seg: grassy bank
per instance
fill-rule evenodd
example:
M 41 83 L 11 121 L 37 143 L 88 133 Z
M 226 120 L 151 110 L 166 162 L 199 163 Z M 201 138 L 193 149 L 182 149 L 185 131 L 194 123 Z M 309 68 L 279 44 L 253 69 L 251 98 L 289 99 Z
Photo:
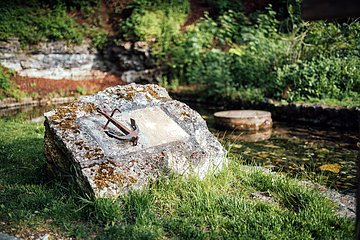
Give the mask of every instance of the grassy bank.
M 334 204 L 316 192 L 303 186 L 297 181 L 285 176 L 266 174 L 257 170 L 241 167 L 241 159 L 237 156 L 230 162 L 229 167 L 217 176 L 209 176 L 203 181 L 193 178 L 186 180 L 176 176 L 165 178 L 151 184 L 142 191 L 133 192 L 116 200 L 106 199 L 91 200 L 78 195 L 73 185 L 68 181 L 51 177 L 46 171 L 46 165 L 43 153 L 43 125 L 20 120 L 0 119 L 1 128 L 0 139 L 0 215 L 1 223 L 0 232 L 17 233 L 25 238 L 29 232 L 50 232 L 50 236 L 57 233 L 63 236 L 74 236 L 78 238 L 119 239 L 161 239 L 165 238 L 176 239 L 215 239 L 223 237 L 238 239 L 353 239 L 353 224 L 350 220 L 337 216 Z

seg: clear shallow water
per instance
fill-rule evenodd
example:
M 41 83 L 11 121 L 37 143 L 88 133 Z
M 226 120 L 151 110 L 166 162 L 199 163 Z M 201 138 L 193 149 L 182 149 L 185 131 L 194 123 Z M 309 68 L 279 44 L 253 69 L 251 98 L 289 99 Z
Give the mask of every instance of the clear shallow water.
M 243 140 L 245 137 L 243 132 L 220 131 L 214 127 L 214 122 L 213 113 L 221 109 L 204 108 L 204 106 L 196 105 L 190 106 L 199 112 L 206 120 L 209 127 L 212 132 L 225 142 L 229 143 L 231 153 L 241 156 L 245 164 L 249 164 L 263 166 L 271 169 L 274 171 L 284 173 L 301 178 L 312 180 L 345 193 L 354 193 L 356 190 L 356 164 L 358 152 L 357 144 L 358 138 L 358 132 L 344 131 L 329 128 L 325 129 L 321 128 L 308 126 L 303 124 L 292 124 L 284 122 L 274 122 L 272 131 L 263 133 L 260 137 L 269 136 L 269 139 L 255 142 L 248 142 Z M 253 134 L 250 138 L 255 139 Z
M 66 104 L 53 105 L 49 104 L 51 105 L 33 106 L 23 106 L 18 108 L 4 109 L 0 109 L 0 118 L 11 118 L 15 119 L 15 118 L 24 120 L 28 120 L 38 122 L 43 121 L 43 115 L 44 113 L 53 109 L 57 107 L 57 106 L 66 105 Z
M 323 129 L 297 124 L 291 124 L 283 122 L 274 122 L 272 131 L 264 133 L 260 137 L 267 136 L 271 138 L 256 142 L 247 142 L 242 140 L 245 134 L 236 132 L 222 131 L 215 129 L 214 122 L 213 113 L 220 109 L 213 109 L 200 105 L 191 105 L 192 108 L 198 111 L 206 120 L 210 130 L 224 142 L 230 143 L 230 153 L 241 156 L 245 164 L 257 165 L 266 167 L 278 172 L 282 172 L 290 175 L 315 181 L 338 190 L 345 193 L 351 193 L 355 192 L 356 186 L 356 161 L 358 152 L 356 144 L 358 135 L 357 132 L 334 130 L 336 129 Z M 55 106 L 42 106 L 40 107 L 28 107 L 10 110 L 0 110 L 0 117 L 24 119 L 39 122 L 43 121 L 43 113 L 57 107 Z

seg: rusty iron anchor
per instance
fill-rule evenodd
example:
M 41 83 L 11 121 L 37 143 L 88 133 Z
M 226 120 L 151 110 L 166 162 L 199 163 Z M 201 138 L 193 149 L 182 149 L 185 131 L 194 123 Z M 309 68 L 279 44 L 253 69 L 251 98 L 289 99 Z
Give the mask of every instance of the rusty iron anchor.
M 132 129 L 132 130 L 127 127 L 119 122 L 113 118 L 114 113 L 117 111 L 121 113 L 121 111 L 117 108 L 113 110 L 110 116 L 104 111 L 97 107 L 96 111 L 108 119 L 107 123 L 103 127 L 105 130 L 110 122 L 120 130 L 124 135 L 119 136 L 113 132 L 108 130 L 104 132 L 109 136 L 115 138 L 119 140 L 124 140 L 131 141 L 134 147 L 135 146 L 136 146 L 138 142 L 139 137 L 138 132 L 139 134 L 139 129 L 134 119 L 130 118 L 130 125 Z

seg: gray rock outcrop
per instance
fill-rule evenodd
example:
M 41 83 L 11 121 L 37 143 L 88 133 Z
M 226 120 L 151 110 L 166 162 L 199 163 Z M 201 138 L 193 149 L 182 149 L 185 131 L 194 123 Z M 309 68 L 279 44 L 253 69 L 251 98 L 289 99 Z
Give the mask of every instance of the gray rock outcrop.
M 91 41 L 87 40 L 79 45 L 70 44 L 65 41 L 43 41 L 36 44 L 23 47 L 17 38 L 11 38 L 5 41 L 0 41 L 0 64 L 17 72 L 20 76 L 53 79 L 63 79 L 82 80 L 103 78 L 109 73 L 121 76 L 125 82 L 130 83 L 134 82 L 141 83 L 157 83 L 161 72 L 156 66 L 153 58 L 150 54 L 150 47 L 144 42 L 136 42 L 134 43 L 126 42 L 110 45 L 101 51 L 92 46 Z
M 199 114 L 184 103 L 171 99 L 165 89 L 155 85 L 141 85 L 132 84 L 124 86 L 120 86 L 109 88 L 95 95 L 82 98 L 78 101 L 45 114 L 45 155 L 48 162 L 54 172 L 74 176 L 79 186 L 85 193 L 97 197 L 113 197 L 132 189 L 138 189 L 147 184 L 151 179 L 155 179 L 163 174 L 175 173 L 185 175 L 194 174 L 202 178 L 209 172 L 215 172 L 223 167 L 226 162 L 225 157 L 226 152 L 219 142 L 209 131 L 205 122 Z M 130 142 L 109 137 L 104 131 L 103 127 L 106 122 L 105 117 L 96 112 L 97 107 L 109 113 L 116 108 L 120 109 L 121 113 L 117 112 L 113 115 L 116 120 L 129 127 L 128 122 L 131 117 L 135 120 L 139 129 L 139 143 L 135 146 Z M 120 135 L 120 131 L 109 123 L 108 129 Z
M 104 59 L 108 59 L 108 62 L 114 63 L 111 71 L 119 74 L 124 82 L 129 83 L 158 83 L 161 75 L 161 70 L 156 66 L 154 58 L 150 55 L 150 48 L 147 42 L 138 41 L 140 42 L 123 42 L 119 44 L 108 47 L 104 52 Z
M 54 79 L 64 79 L 62 78 L 77 80 L 100 78 L 106 76 L 106 67 L 98 51 L 92 47 L 89 41 L 85 41 L 82 45 L 72 45 L 68 44 L 64 41 L 55 41 L 57 42 L 46 41 L 33 45 L 22 48 L 19 40 L 15 38 L 4 41 L 0 41 L 0 64 L 17 72 L 20 76 L 29 77 L 34 77 Z

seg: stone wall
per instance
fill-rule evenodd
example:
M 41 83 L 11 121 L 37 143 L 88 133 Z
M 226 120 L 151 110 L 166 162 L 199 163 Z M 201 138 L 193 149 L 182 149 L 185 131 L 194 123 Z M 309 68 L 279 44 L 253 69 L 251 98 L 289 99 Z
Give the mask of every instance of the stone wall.
M 359 131 L 360 119 L 360 108 L 356 107 L 351 108 L 343 107 L 339 107 L 317 104 L 282 104 L 279 102 L 270 101 L 258 102 L 252 102 L 233 100 L 226 99 L 215 101 L 212 99 L 201 99 L 192 93 L 186 94 L 177 93 L 173 92 L 171 95 L 176 99 L 180 100 L 190 105 L 195 104 L 203 104 L 209 106 L 209 105 L 222 110 L 224 109 L 228 109 L 247 110 L 245 109 L 263 110 L 271 112 L 272 118 L 276 121 L 283 121 L 301 123 L 324 127 L 333 127 L 342 129 L 346 129 L 354 131 Z
M 89 40 L 80 45 L 70 45 L 63 41 L 50 42 L 45 41 L 35 45 L 30 45 L 25 47 L 21 47 L 21 43 L 15 38 L 0 42 L 0 64 L 8 68 L 15 70 L 20 76 L 45 78 L 54 79 L 64 79 L 62 78 L 77 80 L 89 79 L 95 77 L 103 77 L 106 73 L 106 68 L 97 50 L 90 45 Z
M 44 41 L 34 45 L 28 45 L 23 48 L 17 38 L 12 38 L 5 41 L 0 41 L 0 64 L 6 67 L 14 70 L 21 76 L 54 79 L 67 79 L 80 80 L 102 78 L 108 73 L 116 74 L 120 76 L 127 82 L 155 82 L 160 74 L 155 67 L 153 59 L 149 53 L 149 47 L 143 42 L 131 43 L 127 42 L 116 45 L 110 45 L 102 51 L 99 51 L 91 45 L 89 40 L 84 41 L 81 45 L 77 45 L 69 44 L 65 41 Z
M 104 50 L 103 55 L 106 60 L 111 68 L 111 72 L 118 74 L 124 82 L 129 83 L 135 82 L 136 83 L 154 83 L 158 82 L 161 71 L 155 64 L 155 59 L 151 56 L 150 52 L 150 48 L 147 42 L 140 41 L 135 43 L 127 42 L 123 42 L 116 45 L 110 46 Z

